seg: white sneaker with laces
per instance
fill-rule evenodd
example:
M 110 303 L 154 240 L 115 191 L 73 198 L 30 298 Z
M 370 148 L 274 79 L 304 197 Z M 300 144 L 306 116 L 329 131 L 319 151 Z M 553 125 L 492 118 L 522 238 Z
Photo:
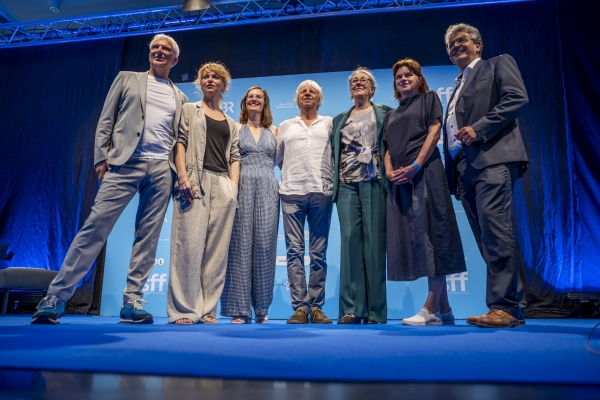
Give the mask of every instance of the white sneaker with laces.
M 409 318 L 402 319 L 402 325 L 442 325 L 443 323 L 441 316 L 438 311 L 434 314 L 430 314 L 426 309 L 422 308 L 417 314 Z

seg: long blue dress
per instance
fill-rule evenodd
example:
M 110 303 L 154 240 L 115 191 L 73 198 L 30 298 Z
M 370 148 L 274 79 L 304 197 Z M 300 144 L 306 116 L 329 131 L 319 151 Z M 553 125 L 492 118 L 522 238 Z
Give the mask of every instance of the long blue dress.
M 256 315 L 267 315 L 273 296 L 279 216 L 279 184 L 274 173 L 274 162 L 276 147 L 276 138 L 270 130 L 263 127 L 257 144 L 247 124 L 242 126 L 239 131 L 239 145 L 241 158 L 238 203 L 229 250 L 228 261 L 224 290 L 221 299 L 221 316 L 252 316 L 252 307 Z

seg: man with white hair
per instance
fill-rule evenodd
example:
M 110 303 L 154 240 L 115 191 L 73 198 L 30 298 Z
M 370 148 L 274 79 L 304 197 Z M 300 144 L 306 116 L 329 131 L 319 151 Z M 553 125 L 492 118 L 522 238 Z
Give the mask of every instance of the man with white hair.
M 323 102 L 322 88 L 315 82 L 307 79 L 298 86 L 295 97 L 295 102 L 300 109 L 300 116 L 282 122 L 278 129 L 276 163 L 281 169 L 280 193 L 287 254 L 287 267 L 292 306 L 295 312 L 287 321 L 288 324 L 307 324 L 310 318 L 311 323 L 325 324 L 332 323 L 322 310 L 325 299 L 325 285 L 327 269 L 326 254 L 332 211 L 333 163 L 330 139 L 333 128 L 332 118 L 318 115 L 317 111 Z M 305 245 L 304 226 L 307 219 L 309 227 L 310 275 L 307 288 L 304 263 Z
M 171 68 L 178 63 L 179 47 L 171 37 L 160 33 L 151 40 L 149 57 L 150 69 L 146 73 L 120 72 L 115 79 L 106 98 L 97 128 L 94 161 L 100 187 L 90 214 L 73 241 L 57 276 L 49 286 L 47 296 L 42 299 L 32 319 L 32 324 L 58 324 L 64 314 L 65 304 L 72 296 L 79 282 L 88 272 L 107 239 L 116 221 L 135 194 L 140 193 L 135 226 L 135 236 L 120 316 L 122 322 L 141 324 L 153 324 L 153 316 L 144 310 L 142 289 L 154 265 L 159 236 L 173 185 L 174 164 L 172 150 L 176 141 L 182 106 L 188 99 L 168 78 Z

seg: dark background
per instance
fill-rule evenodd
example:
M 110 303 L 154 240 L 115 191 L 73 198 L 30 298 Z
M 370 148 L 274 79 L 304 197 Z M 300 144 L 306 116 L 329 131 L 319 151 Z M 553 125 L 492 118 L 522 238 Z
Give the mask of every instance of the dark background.
M 594 1 L 540 0 L 527 2 L 398 11 L 213 28 L 170 33 L 181 46 L 180 62 L 171 72 L 172 81 L 181 83 L 183 73 L 192 79 L 203 62 L 219 60 L 226 64 L 234 78 L 353 70 L 359 64 L 373 69 L 388 68 L 399 59 L 410 56 L 425 66 L 450 65 L 442 39 L 448 25 L 463 22 L 479 27 L 484 42 L 483 59 L 508 52 L 518 61 L 531 103 L 520 121 L 531 168 L 515 189 L 517 235 L 522 254 L 521 271 L 530 305 L 527 316 L 570 316 L 582 314 L 577 305 L 564 300 L 566 291 L 600 291 L 600 242 L 596 237 L 600 229 L 600 171 L 600 108 L 596 99 L 600 92 L 600 50 Z M 98 187 L 93 164 L 94 131 L 107 91 L 119 70 L 145 71 L 148 67 L 148 44 L 152 35 L 0 50 L 0 109 L 2 120 L 0 127 L 0 241 L 9 243 L 15 254 L 13 265 L 58 270 L 69 245 L 90 211 Z M 96 267 L 88 275 L 68 305 L 69 312 L 87 312 L 92 303 Z

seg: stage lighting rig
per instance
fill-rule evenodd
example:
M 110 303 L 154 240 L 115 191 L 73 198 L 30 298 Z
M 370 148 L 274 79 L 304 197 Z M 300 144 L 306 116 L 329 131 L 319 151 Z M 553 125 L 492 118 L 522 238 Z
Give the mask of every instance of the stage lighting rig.
M 196 11 L 200 10 L 209 9 L 210 5 L 207 0 L 184 0 L 182 7 L 180 11 L 181 12 Z

